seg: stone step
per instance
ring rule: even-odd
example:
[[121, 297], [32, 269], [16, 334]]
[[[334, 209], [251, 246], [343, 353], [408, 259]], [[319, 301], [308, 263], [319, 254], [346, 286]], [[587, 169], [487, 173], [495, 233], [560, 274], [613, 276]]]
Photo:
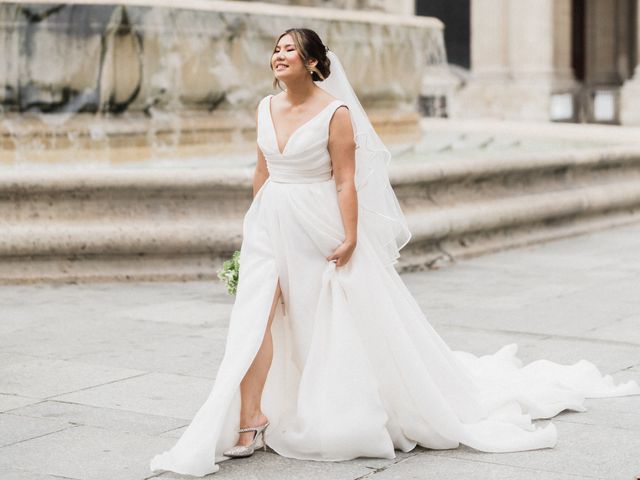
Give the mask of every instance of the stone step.
[[402, 252], [398, 267], [403, 271], [412, 271], [437, 267], [460, 259], [501, 250], [585, 233], [640, 221], [640, 181], [633, 180], [609, 184], [527, 195], [439, 208], [408, 215], [407, 219], [412, 233], [412, 239]]
[[[40, 221], [36, 223], [3, 223], [4, 233], [0, 239], [0, 256], [29, 256], [89, 254], [99, 255], [192, 253], [212, 254], [233, 251], [242, 240], [242, 218], [214, 219], [201, 218], [192, 220], [139, 221], [122, 223], [100, 221], [64, 222]], [[640, 207], [640, 183], [634, 180], [605, 185], [569, 189], [565, 191], [519, 196], [460, 205], [437, 207], [425, 211], [409, 213], [407, 218], [412, 234], [412, 243], [436, 242], [446, 238], [453, 238], [544, 221], [549, 222], [568, 217], [590, 216], [610, 212]]]
[[[0, 282], [135, 280], [214, 278], [217, 268], [242, 242], [242, 220], [251, 201], [252, 169], [216, 170], [129, 170], [102, 171], [8, 172], [0, 177]], [[412, 231], [412, 241], [404, 248], [397, 269], [412, 270], [438, 266], [466, 256], [566, 236], [638, 220], [640, 209], [640, 150], [628, 147], [596, 151], [501, 158], [490, 157], [446, 162], [394, 163], [390, 176]]]
[[231, 253], [238, 247], [242, 239], [242, 219], [235, 219], [222, 221], [204, 220], [177, 221], [173, 220], [151, 222], [107, 223], [98, 221], [88, 222], [50, 222], [26, 225], [14, 224], [4, 224], [5, 232], [0, 239], [0, 257], [37, 256], [65, 256], [82, 255], [107, 256], [187, 254], [216, 255]]

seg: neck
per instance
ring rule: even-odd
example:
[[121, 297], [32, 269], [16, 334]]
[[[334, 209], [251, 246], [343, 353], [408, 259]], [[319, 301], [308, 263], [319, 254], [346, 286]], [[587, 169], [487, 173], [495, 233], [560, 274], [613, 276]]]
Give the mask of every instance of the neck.
[[304, 81], [294, 82], [293, 81], [291, 85], [287, 85], [286, 94], [287, 98], [292, 105], [296, 105], [303, 104], [313, 93], [313, 92], [317, 87], [313, 81], [309, 78], [309, 79]]

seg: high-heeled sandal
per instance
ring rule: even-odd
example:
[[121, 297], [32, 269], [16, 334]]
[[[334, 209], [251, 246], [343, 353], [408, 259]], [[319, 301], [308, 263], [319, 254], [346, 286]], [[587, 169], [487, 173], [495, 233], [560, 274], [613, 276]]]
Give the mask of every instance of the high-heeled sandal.
[[[239, 433], [251, 431], [255, 431], [256, 433], [250, 445], [237, 445], [222, 453], [224, 456], [233, 457], [247, 457], [252, 455], [257, 448], [263, 447], [264, 451], [266, 451], [266, 443], [264, 439], [264, 433], [269, 424], [268, 420], [264, 425], [255, 427], [248, 427], [239, 429]], [[262, 441], [262, 445], [257, 444], [259, 437]]]

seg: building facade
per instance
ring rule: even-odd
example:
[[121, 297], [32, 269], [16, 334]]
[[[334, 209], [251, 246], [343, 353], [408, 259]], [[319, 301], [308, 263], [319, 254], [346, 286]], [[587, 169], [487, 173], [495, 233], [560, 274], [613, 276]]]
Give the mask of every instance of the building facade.
[[637, 0], [416, 0], [416, 14], [439, 17], [445, 24], [445, 38], [456, 86], [449, 100], [448, 114], [453, 117], [496, 117], [508, 119], [607, 123], [640, 125], [640, 72], [638, 53], [640, 49], [640, 12]]
[[487, 117], [517, 120], [559, 121], [640, 125], [640, 31], [640, 0], [270, 0], [274, 3], [360, 10], [375, 10], [404, 15], [432, 16], [444, 21], [449, 73], [431, 70], [424, 82], [422, 102], [424, 114], [457, 118], [474, 117]]

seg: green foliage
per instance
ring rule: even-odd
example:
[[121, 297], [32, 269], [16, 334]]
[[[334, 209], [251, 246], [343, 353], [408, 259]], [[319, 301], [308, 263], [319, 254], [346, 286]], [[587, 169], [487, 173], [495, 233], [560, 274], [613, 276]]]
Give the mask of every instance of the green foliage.
[[235, 295], [239, 278], [239, 267], [240, 251], [235, 251], [230, 259], [223, 262], [222, 267], [217, 273], [219, 278], [226, 283], [228, 295]]

